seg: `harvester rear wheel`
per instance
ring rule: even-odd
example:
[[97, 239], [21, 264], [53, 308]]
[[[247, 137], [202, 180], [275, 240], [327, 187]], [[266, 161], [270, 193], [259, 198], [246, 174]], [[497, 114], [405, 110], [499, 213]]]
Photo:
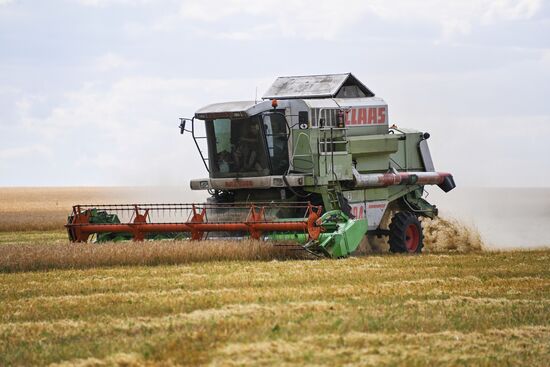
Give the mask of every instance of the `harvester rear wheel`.
[[390, 251], [396, 253], [421, 253], [423, 246], [423, 233], [421, 224], [417, 217], [414, 213], [407, 211], [401, 211], [394, 215], [389, 226], [390, 233], [389, 238]]

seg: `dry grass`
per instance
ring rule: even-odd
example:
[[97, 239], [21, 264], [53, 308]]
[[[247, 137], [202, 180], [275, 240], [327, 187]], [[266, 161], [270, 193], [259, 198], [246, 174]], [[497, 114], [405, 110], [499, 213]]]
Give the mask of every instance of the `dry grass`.
[[185, 191], [177, 188], [125, 187], [48, 187], [40, 188], [27, 187], [23, 188], [0, 188], [0, 231], [9, 231], [60, 230], [66, 222], [74, 204], [88, 204], [150, 202], [186, 202]]
[[[425, 222], [427, 254], [420, 256], [387, 255], [316, 261], [277, 261], [303, 255], [256, 242], [197, 243], [160, 241], [142, 243], [68, 244], [65, 232], [60, 230], [71, 204], [86, 201], [129, 201], [124, 196], [96, 199], [94, 189], [89, 190], [89, 199], [83, 198], [83, 189], [49, 189], [36, 193], [14, 188], [8, 196], [0, 189], [0, 366], [54, 365], [73, 366], [278, 365], [445, 366], [468, 365], [485, 366], [504, 365], [547, 366], [550, 354], [550, 250], [501, 252], [482, 252], [477, 232], [458, 223], [444, 220]], [[48, 209], [59, 214], [50, 223]], [[33, 228], [50, 228], [54, 231], [27, 231]], [[6, 232], [22, 228], [27, 232]]]
[[68, 236], [66, 231], [54, 230], [56, 231], [22, 231], [10, 232], [0, 231], [0, 246], [5, 245], [41, 245], [68, 244]]
[[23, 211], [4, 211], [0, 212], [0, 231], [44, 231], [63, 228], [64, 224], [66, 224], [69, 211], [61, 210], [38, 210], [31, 213]]
[[244, 240], [246, 241], [204, 241], [200, 242], [180, 241], [148, 241], [140, 243], [129, 242], [94, 244], [52, 244], [47, 242], [27, 244], [5, 244], [0, 247], [0, 272], [26, 271], [70, 268], [79, 269], [106, 266], [181, 264], [206, 261], [249, 260], [262, 261], [307, 258], [307, 253], [300, 251], [294, 251], [286, 247], [278, 247], [264, 242]]
[[72, 205], [83, 202], [101, 202], [113, 199], [117, 194], [117, 190], [113, 188], [0, 188], [0, 231], [20, 231], [61, 229], [66, 222], [68, 215], [71, 211]]
[[304, 261], [252, 261], [195, 262], [182, 265], [118, 267], [0, 274], [0, 365], [45, 365], [52, 363], [69, 366], [218, 365], [359, 365], [363, 366], [424, 365], [446, 366], [467, 365], [485, 366], [506, 365], [546, 366], [550, 356], [550, 251], [408, 256], [376, 256], [338, 260]]
[[[101, 266], [182, 264], [194, 262], [236, 260], [265, 260], [304, 259], [311, 258], [305, 251], [297, 251], [300, 247], [279, 247], [269, 243], [246, 240], [242, 241], [204, 241], [200, 242], [180, 241], [148, 241], [137, 243], [127, 241], [116, 243], [90, 244], [69, 244], [65, 232], [59, 231], [39, 232], [0, 232], [0, 272], [8, 272], [59, 269], [81, 269]], [[424, 253], [462, 253], [481, 252], [483, 247], [478, 232], [457, 222], [443, 219], [423, 222], [426, 231]], [[381, 239], [377, 245], [370, 246], [365, 242], [365, 247], [358, 250], [358, 255], [388, 253], [387, 239]], [[277, 245], [292, 245], [281, 243]]]

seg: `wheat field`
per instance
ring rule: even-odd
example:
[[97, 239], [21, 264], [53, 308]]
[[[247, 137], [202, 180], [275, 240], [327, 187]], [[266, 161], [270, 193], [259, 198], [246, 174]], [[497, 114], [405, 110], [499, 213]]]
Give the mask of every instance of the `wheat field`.
[[[205, 365], [216, 366], [267, 365], [449, 366], [466, 365], [486, 366], [503, 365], [548, 366], [550, 358], [550, 250], [514, 251], [482, 251], [479, 234], [451, 221], [425, 222], [427, 253], [417, 256], [390, 255], [386, 252], [338, 260], [313, 260], [297, 253], [256, 242], [198, 243], [163, 241], [73, 245], [68, 243], [61, 225], [52, 223], [42, 227], [36, 210], [53, 197], [64, 197], [63, 189], [52, 195], [32, 194], [25, 205], [25, 193], [20, 195], [16, 205], [0, 200], [0, 356], [0, 366], [56, 365], [61, 366], [147, 366]], [[24, 232], [4, 222], [9, 206], [22, 212]], [[64, 206], [83, 201], [77, 192], [70, 189]]]
[[343, 365], [509, 365], [546, 366], [550, 357], [550, 251], [408, 256], [375, 256], [340, 260], [292, 261], [214, 261], [162, 266], [123, 266], [0, 274], [0, 365], [46, 365], [52, 363], [81, 366], [132, 365]]
[[108, 203], [115, 204], [124, 203], [161, 202], [174, 202], [203, 201], [202, 197], [189, 197], [189, 193], [183, 188], [178, 187], [159, 188], [155, 187], [15, 187], [0, 188], [0, 232], [13, 231], [40, 231], [59, 230], [67, 222], [67, 217], [71, 212], [72, 206], [76, 204], [101, 204]]

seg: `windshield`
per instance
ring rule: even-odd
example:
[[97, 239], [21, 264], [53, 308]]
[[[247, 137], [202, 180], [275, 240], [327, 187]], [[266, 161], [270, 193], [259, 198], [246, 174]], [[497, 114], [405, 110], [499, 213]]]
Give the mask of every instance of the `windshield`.
[[206, 121], [206, 125], [208, 140], [210, 164], [210, 169], [213, 177], [259, 176], [269, 175], [269, 167], [268, 160], [260, 127], [259, 116], [243, 119], [233, 119], [223, 118]]
[[263, 115], [258, 115], [243, 119], [220, 118], [206, 121], [209, 153], [209, 161], [211, 176], [215, 178], [266, 176], [272, 174], [280, 175], [285, 173], [288, 168], [288, 155], [286, 121], [284, 114], [280, 113], [267, 113]]

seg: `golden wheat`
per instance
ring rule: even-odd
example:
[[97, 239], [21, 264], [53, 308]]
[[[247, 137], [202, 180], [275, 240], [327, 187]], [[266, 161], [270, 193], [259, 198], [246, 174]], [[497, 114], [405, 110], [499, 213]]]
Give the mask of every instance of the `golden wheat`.
[[[85, 268], [103, 266], [128, 265], [144, 265], [177, 264], [206, 261], [239, 260], [262, 260], [307, 258], [307, 253], [303, 251], [296, 251], [286, 246], [280, 248], [276, 245], [258, 241], [242, 240], [244, 241], [203, 241], [199, 242], [181, 241], [155, 241], [90, 244], [50, 244], [46, 243], [22, 244], [7, 244], [0, 246], [0, 270], [5, 272], [71, 268]], [[282, 243], [278, 245], [288, 245]]]
[[545, 366], [550, 356], [550, 277], [550, 251], [456, 254], [429, 254], [422, 256], [377, 256], [320, 261], [222, 261], [194, 262], [176, 265], [116, 267], [38, 272], [0, 273], [0, 365], [46, 365], [50, 363], [72, 366], [207, 365], [477, 365], [510, 365]]
[[[501, 252], [481, 252], [482, 242], [476, 230], [447, 219], [424, 221], [426, 256], [381, 255], [337, 260], [303, 261], [304, 253], [253, 241], [156, 241], [95, 244], [69, 244], [66, 235], [61, 229], [72, 204], [86, 202], [131, 202], [125, 189], [65, 189], [47, 189], [24, 189], [0, 190], [0, 361], [0, 365], [108, 366], [243, 365], [412, 365], [509, 365], [546, 366], [550, 356], [550, 250]], [[48, 232], [28, 231], [33, 228], [54, 229]], [[26, 232], [1, 232], [21, 228]]]
[[101, 204], [110, 203], [114, 204], [148, 202], [175, 202], [185, 201], [186, 191], [178, 188], [132, 187], [46, 187], [42, 188], [26, 187], [24, 188], [0, 188], [0, 231], [22, 231], [62, 229], [67, 220], [67, 216], [71, 213], [72, 206], [78, 204]]
[[99, 202], [111, 200], [117, 195], [117, 190], [113, 188], [0, 188], [0, 231], [21, 231], [62, 229], [67, 220], [67, 216], [71, 211], [72, 205], [84, 202]]

